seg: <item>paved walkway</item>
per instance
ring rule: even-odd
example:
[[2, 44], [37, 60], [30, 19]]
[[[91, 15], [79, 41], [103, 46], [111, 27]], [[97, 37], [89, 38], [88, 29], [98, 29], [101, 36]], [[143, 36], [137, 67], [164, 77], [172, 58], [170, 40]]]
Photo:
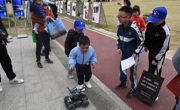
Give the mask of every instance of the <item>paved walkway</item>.
[[[164, 64], [163, 66], [162, 77], [166, 78], [165, 79], [164, 82], [160, 91], [159, 97], [160, 99], [155, 103], [151, 106], [149, 106], [141, 102], [135, 98], [131, 99], [126, 99], [125, 95], [130, 89], [130, 82], [128, 78], [128, 88], [126, 89], [120, 90], [116, 90], [114, 89], [117, 84], [119, 84], [119, 69], [120, 55], [117, 54], [116, 49], [116, 33], [113, 33], [105, 31], [101, 29], [88, 27], [88, 29], [84, 30], [85, 35], [89, 36], [91, 41], [91, 44], [95, 49], [97, 53], [98, 63], [96, 67], [93, 71], [93, 74], [101, 81], [112, 91], [121, 99], [127, 104], [134, 110], [172, 110], [173, 107], [175, 103], [174, 95], [166, 88], [167, 83], [176, 75], [176, 72], [173, 67], [171, 61], [172, 60], [166, 59]], [[144, 54], [141, 54], [137, 72], [138, 74], [139, 79], [140, 77], [142, 72], [147, 69], [148, 60], [147, 53], [142, 53]], [[65, 26], [66, 26], [68, 30], [73, 27], [73, 23], [66, 20], [64, 20]], [[63, 37], [56, 40], [62, 45], [64, 45], [64, 43], [65, 37]]]
[[[39, 69], [36, 64], [35, 61], [35, 45], [32, 41], [31, 35], [29, 38], [19, 39], [14, 38], [14, 39], [13, 43], [9, 44], [8, 45], [8, 49], [10, 57], [11, 57], [15, 73], [20, 77], [24, 78], [25, 82], [24, 84], [14, 85], [16, 84], [9, 84], [9, 81], [5, 75], [1, 67], [0, 72], [2, 76], [2, 86], [4, 90], [0, 93], [0, 110], [66, 110], [66, 107], [65, 107], [63, 98], [67, 95], [69, 94], [69, 92], [67, 88], [68, 87], [72, 88], [72, 87], [76, 86], [76, 82], [67, 78], [67, 71], [58, 59], [54, 54], [55, 53], [51, 52], [50, 57], [54, 62], [54, 64], [48, 64], [45, 62], [43, 56], [42, 59], [43, 69]], [[91, 103], [90, 104], [88, 108], [90, 110], [96, 110], [95, 106]], [[82, 110], [85, 108], [78, 107], [80, 108], [76, 110]]]
[[[67, 76], [67, 58], [64, 53], [62, 46], [56, 41], [51, 41], [52, 51], [50, 54], [50, 58], [55, 64], [49, 64], [45, 62], [45, 58], [41, 56], [43, 68], [38, 68], [36, 64], [35, 53], [35, 43], [32, 42], [31, 35], [27, 38], [19, 39], [13, 38], [13, 42], [7, 45], [8, 52], [12, 60], [13, 67], [14, 71], [17, 75], [25, 80], [25, 83], [21, 84], [9, 84], [9, 81], [6, 76], [0, 65], [0, 71], [2, 79], [1, 84], [4, 90], [0, 94], [0, 110], [65, 110], [67, 109], [64, 103], [64, 97], [70, 94], [68, 90], [67, 87], [72, 88], [77, 86], [77, 78], [74, 73], [74, 79], [69, 79]], [[86, 108], [79, 107], [75, 110], [85, 110], [83, 109], [90, 110], [130, 110], [132, 109], [128, 106], [120, 99], [98, 79], [94, 75], [91, 81], [93, 88], [91, 89], [87, 89], [85, 93], [89, 97], [90, 105]]]

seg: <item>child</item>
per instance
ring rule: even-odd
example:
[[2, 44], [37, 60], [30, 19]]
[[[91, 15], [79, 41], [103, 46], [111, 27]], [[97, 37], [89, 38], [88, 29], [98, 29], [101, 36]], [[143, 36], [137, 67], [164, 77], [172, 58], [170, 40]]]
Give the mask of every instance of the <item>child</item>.
[[141, 30], [142, 31], [146, 30], [144, 29], [146, 28], [145, 23], [142, 17], [140, 17], [140, 7], [137, 5], [136, 4], [133, 8], [133, 16], [131, 17], [131, 21], [136, 23], [136, 24]]
[[[44, 2], [46, 5], [46, 2], [54, 4], [53, 3], [53, 2], [48, 1], [50, 0], [43, 0], [43, 1], [42, 3], [42, 0], [34, 0], [30, 5], [30, 12], [34, 12], [34, 16], [43, 20], [47, 17], [48, 17], [50, 16], [46, 16], [45, 10], [44, 9], [43, 4]], [[36, 34], [38, 34], [38, 29], [36, 28], [38, 28], [40, 24], [34, 21], [32, 22], [36, 24], [34, 24], [33, 32]], [[47, 22], [44, 22], [44, 27], [45, 25], [44, 31], [47, 32], [48, 32], [47, 26]]]
[[96, 54], [94, 50], [90, 45], [90, 41], [88, 37], [87, 36], [84, 36], [80, 37], [79, 41], [79, 45], [72, 49], [69, 55], [69, 57], [68, 62], [70, 67], [68, 68], [71, 70], [73, 70], [76, 66], [76, 70], [78, 79], [78, 84], [77, 88], [83, 90], [81, 91], [85, 91], [84, 85], [84, 83], [87, 88], [91, 88], [92, 86], [89, 81], [92, 75], [91, 69], [91, 65], [94, 69], [96, 62], [97, 64]]
[[[119, 7], [126, 6], [131, 7], [131, 3], [130, 0], [124, 0], [123, 3], [124, 4], [118, 3], [117, 4], [121, 6]], [[118, 19], [117, 27], [121, 24]]]
[[[126, 97], [129, 98], [134, 96], [135, 90], [137, 86], [136, 74], [138, 58], [138, 53], [139, 55], [140, 51], [143, 47], [144, 40], [141, 32], [134, 22], [133, 24], [130, 20], [130, 19], [132, 16], [132, 10], [131, 8], [127, 6], [124, 6], [120, 8], [119, 11], [118, 19], [121, 23], [118, 28], [117, 36], [118, 38], [118, 42], [117, 47], [118, 45], [118, 50], [117, 50], [119, 54], [122, 53], [121, 60], [121, 61], [130, 57], [134, 57], [135, 61], [135, 66], [134, 64], [131, 68], [130, 66], [130, 74], [131, 86], [131, 90], [127, 93]], [[120, 78], [119, 78], [121, 82], [115, 89], [127, 88], [126, 84], [127, 78], [126, 74], [126, 70], [122, 71], [121, 66], [120, 67]]]
[[[145, 51], [149, 50], [149, 57], [148, 55], [149, 63], [149, 67], [148, 71], [153, 74], [156, 75], [161, 76], [161, 72], [163, 63], [165, 58], [166, 53], [169, 49], [170, 36], [170, 32], [169, 28], [166, 23], [165, 21], [167, 13], [167, 11], [165, 7], [159, 6], [161, 7], [156, 7], [153, 11], [151, 16], [147, 18], [150, 21], [152, 21], [147, 24], [147, 26], [145, 34]], [[158, 98], [157, 96], [156, 101]]]
[[[70, 29], [68, 32], [65, 42], [65, 53], [67, 56], [68, 57], [71, 50], [75, 47], [76, 47], [79, 41], [79, 38], [82, 36], [84, 36], [83, 29], [84, 29], [86, 28], [84, 20], [78, 18], [78, 19], [75, 20], [74, 25], [74, 29]], [[69, 78], [72, 79], [73, 77], [72, 73], [74, 71], [72, 71], [70, 72], [69, 73]]]

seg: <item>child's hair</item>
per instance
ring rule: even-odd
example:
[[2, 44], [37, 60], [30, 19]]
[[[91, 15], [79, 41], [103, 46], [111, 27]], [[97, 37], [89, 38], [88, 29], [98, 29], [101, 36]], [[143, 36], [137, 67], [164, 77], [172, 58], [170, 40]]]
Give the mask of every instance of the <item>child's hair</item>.
[[131, 3], [130, 0], [124, 0], [124, 2], [128, 5], [125, 5], [131, 7]]
[[126, 13], [131, 17], [132, 17], [132, 8], [127, 6], [124, 6], [120, 8], [119, 11], [122, 11]]
[[139, 11], [138, 12], [140, 16], [141, 11], [140, 13], [140, 7], [138, 5], [134, 5], [132, 11], [133, 9], [133, 12]]
[[90, 41], [88, 37], [86, 36], [81, 36], [79, 39], [79, 45], [85, 45], [90, 44]]

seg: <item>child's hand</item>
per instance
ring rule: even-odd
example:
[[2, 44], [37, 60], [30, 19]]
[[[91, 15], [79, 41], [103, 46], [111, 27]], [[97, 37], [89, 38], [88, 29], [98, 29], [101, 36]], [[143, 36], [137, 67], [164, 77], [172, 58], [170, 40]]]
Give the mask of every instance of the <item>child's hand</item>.
[[122, 49], [119, 49], [117, 51], [119, 55], [122, 51], [120, 50]]
[[91, 64], [92, 68], [95, 68], [95, 65], [93, 64]]
[[69, 69], [70, 70], [74, 70], [75, 67], [74, 66], [70, 66]]
[[144, 47], [144, 51], [147, 52], [148, 51], [147, 47]]
[[157, 63], [154, 59], [152, 62], [152, 65], [157, 65]]
[[10, 43], [10, 38], [6, 38], [6, 42], [9, 43]]
[[136, 55], [137, 54], [132, 54], [132, 58], [133, 56], [135, 59]]
[[47, 9], [47, 6], [42, 7], [45, 9]]
[[86, 64], [89, 65], [90, 63], [88, 60]]
[[51, 17], [47, 16], [44, 18], [44, 21], [50, 20], [48, 19]]

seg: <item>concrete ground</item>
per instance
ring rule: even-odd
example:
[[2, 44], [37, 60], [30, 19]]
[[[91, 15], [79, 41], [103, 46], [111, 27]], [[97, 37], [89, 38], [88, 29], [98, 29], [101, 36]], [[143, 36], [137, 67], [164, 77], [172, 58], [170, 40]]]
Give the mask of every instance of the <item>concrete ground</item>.
[[[50, 54], [50, 58], [55, 64], [49, 64], [45, 62], [45, 58], [41, 57], [43, 68], [38, 68], [36, 64], [35, 51], [35, 43], [32, 42], [31, 36], [27, 37], [29, 38], [17, 39], [14, 37], [12, 43], [8, 44], [7, 48], [12, 61], [13, 68], [18, 77], [23, 78], [26, 82], [23, 84], [9, 84], [9, 81], [1, 67], [0, 66], [0, 71], [2, 79], [1, 84], [4, 90], [0, 94], [0, 110], [65, 110], [67, 109], [64, 103], [64, 97], [70, 94], [68, 90], [67, 87], [72, 88], [77, 86], [77, 79], [74, 73], [74, 79], [69, 79], [67, 76], [67, 59], [62, 48], [57, 41], [51, 41], [52, 51]], [[87, 89], [85, 93], [89, 97], [90, 105], [86, 108], [79, 107], [75, 110], [85, 110], [83, 109], [92, 110], [130, 110], [132, 109], [128, 106], [120, 99], [109, 89], [98, 79], [94, 75], [91, 81], [93, 88], [91, 89]]]

